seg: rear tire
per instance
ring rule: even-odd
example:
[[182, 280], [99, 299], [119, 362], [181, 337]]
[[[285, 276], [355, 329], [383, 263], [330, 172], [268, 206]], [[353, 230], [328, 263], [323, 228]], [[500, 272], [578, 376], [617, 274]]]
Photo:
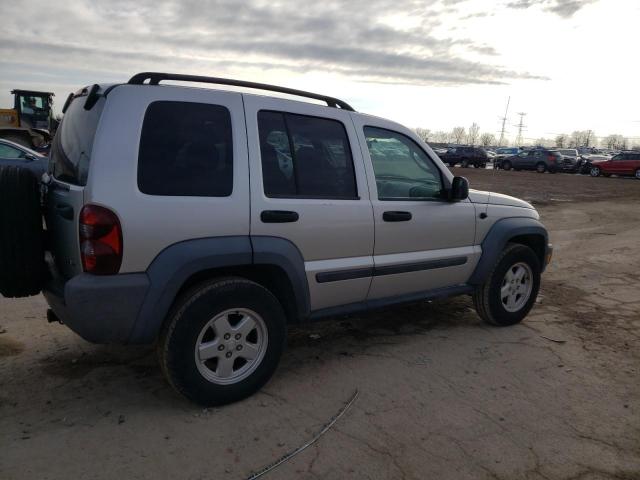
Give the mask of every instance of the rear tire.
[[523, 320], [532, 308], [536, 300], [540, 285], [541, 268], [539, 259], [529, 247], [519, 244], [510, 243], [501, 254], [494, 268], [483, 285], [474, 292], [473, 299], [475, 308], [479, 316], [487, 323], [497, 326], [507, 326], [516, 324]]
[[595, 177], [596, 177], [600, 176], [601, 172], [601, 169], [598, 167], [591, 167], [590, 171], [589, 172], [590, 176]]
[[222, 405], [244, 399], [259, 390], [272, 376], [284, 350], [286, 338], [286, 326], [285, 315], [281, 305], [272, 293], [257, 283], [241, 278], [227, 278], [214, 280], [197, 285], [179, 298], [169, 314], [158, 345], [159, 360], [168, 382], [180, 393], [192, 401], [204, 406]]
[[536, 171], [539, 173], [544, 173], [547, 169], [546, 165], [544, 163], [540, 162], [537, 164], [536, 165]]
[[6, 297], [15, 298], [36, 295], [40, 292], [45, 279], [46, 271], [44, 259], [44, 239], [43, 224], [40, 200], [40, 186], [36, 175], [27, 169], [12, 167], [0, 167], [0, 294]]
[[502, 165], [502, 169], [507, 171], [511, 170], [512, 166], [511, 162], [509, 161], [504, 161]]
[[469, 161], [467, 160], [463, 160], [461, 163], [461, 167], [464, 168], [468, 168], [469, 166]]
[[635, 172], [634, 174], [635, 178], [640, 180], [640, 168], [638, 168]]

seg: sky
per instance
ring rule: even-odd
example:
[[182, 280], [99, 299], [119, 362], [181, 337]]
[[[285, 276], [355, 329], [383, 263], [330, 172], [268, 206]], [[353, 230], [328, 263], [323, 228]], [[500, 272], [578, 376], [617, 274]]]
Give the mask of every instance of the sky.
[[508, 97], [510, 101], [506, 130], [509, 139], [515, 139], [520, 112], [524, 112], [524, 141], [591, 128], [599, 137], [620, 133], [640, 145], [640, 64], [637, 53], [640, 0], [326, 0], [320, 1], [264, 0], [122, 0], [100, 1], [0, 0], [0, 108], [11, 108], [11, 88], [28, 88], [55, 92], [58, 112], [67, 94], [91, 83], [123, 82], [139, 71], [159, 71], [229, 77], [319, 92], [345, 100], [357, 110], [395, 120], [407, 126], [441, 130], [478, 123], [482, 132], [499, 133]]

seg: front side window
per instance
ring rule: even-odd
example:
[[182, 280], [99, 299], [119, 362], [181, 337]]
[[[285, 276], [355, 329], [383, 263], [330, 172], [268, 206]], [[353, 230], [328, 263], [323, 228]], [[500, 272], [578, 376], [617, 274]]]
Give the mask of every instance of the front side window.
[[231, 120], [230, 114], [227, 108], [219, 105], [171, 101], [157, 101], [150, 104], [145, 114], [141, 136], [138, 163], [138, 185], [141, 192], [148, 195], [222, 197], [231, 195], [233, 184], [233, 150]]
[[330, 119], [270, 111], [259, 111], [258, 116], [258, 124], [264, 188], [265, 194], [269, 197], [296, 197], [350, 199], [357, 198], [357, 192], [352, 155], [346, 131], [341, 122]]
[[440, 171], [428, 156], [415, 142], [405, 135], [385, 129], [374, 127], [365, 127], [364, 131], [369, 152], [373, 164], [379, 200], [413, 200], [442, 199], [443, 185]]

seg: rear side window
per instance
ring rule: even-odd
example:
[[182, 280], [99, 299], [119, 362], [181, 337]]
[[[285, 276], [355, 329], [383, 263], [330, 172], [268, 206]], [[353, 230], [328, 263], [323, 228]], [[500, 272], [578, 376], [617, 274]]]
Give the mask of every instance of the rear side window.
[[190, 196], [221, 197], [231, 195], [233, 183], [233, 157], [231, 119], [227, 108], [217, 105], [170, 101], [158, 101], [150, 104], [146, 112], [142, 128], [138, 162], [138, 186], [140, 191], [146, 194], [164, 196]]
[[58, 129], [52, 145], [51, 154], [52, 175], [58, 180], [81, 186], [86, 185], [94, 138], [105, 101], [102, 97], [89, 111], [83, 109], [86, 99], [83, 95], [74, 99], [69, 106]]
[[324, 118], [269, 111], [259, 111], [258, 116], [259, 135], [264, 187], [265, 194], [269, 197], [294, 197], [352, 199], [357, 197], [357, 192], [352, 155], [346, 131], [342, 123], [338, 121]]

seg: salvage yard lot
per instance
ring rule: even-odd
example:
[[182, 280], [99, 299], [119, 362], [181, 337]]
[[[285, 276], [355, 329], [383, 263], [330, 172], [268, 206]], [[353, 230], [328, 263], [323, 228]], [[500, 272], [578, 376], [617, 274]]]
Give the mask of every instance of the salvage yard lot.
[[41, 297], [18, 300], [0, 299], [0, 479], [129, 478], [222, 479], [244, 478], [312, 439], [357, 390], [360, 394], [349, 411], [315, 444], [265, 476], [270, 479], [302, 478], [441, 479], [640, 478], [640, 207], [639, 180], [453, 168], [454, 173], [467, 176], [473, 188], [510, 194], [535, 203], [555, 246], [554, 259], [543, 279], [540, 301], [523, 324], [506, 328], [488, 328], [475, 314], [469, 297], [417, 304], [291, 329], [288, 350], [276, 375], [261, 392], [238, 404], [203, 411], [175, 394], [163, 380], [151, 348], [90, 345], [64, 327], [45, 323], [46, 304]]

